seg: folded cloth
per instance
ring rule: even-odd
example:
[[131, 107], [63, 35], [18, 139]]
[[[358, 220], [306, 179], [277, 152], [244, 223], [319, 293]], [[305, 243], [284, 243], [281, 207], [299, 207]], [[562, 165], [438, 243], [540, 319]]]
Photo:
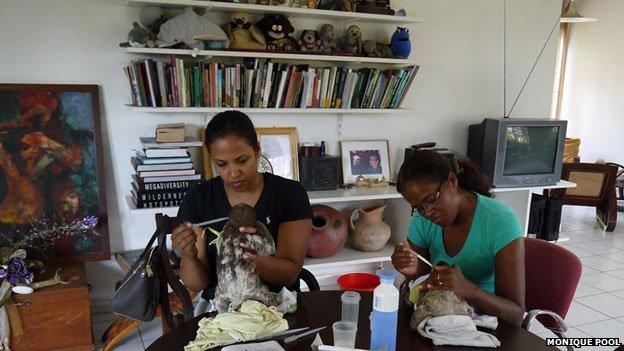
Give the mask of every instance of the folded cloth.
[[496, 347], [500, 346], [499, 340], [494, 336], [485, 332], [478, 331], [474, 322], [469, 316], [459, 315], [446, 315], [448, 316], [428, 317], [421, 321], [417, 329], [422, 336], [432, 339], [433, 345], [454, 345], [480, 347]]
[[204, 318], [198, 323], [199, 327], [195, 340], [190, 342], [184, 349], [186, 351], [201, 351], [215, 347], [231, 343], [255, 340], [266, 336], [273, 333], [283, 331], [288, 329], [288, 322], [283, 318], [283, 314], [274, 307], [268, 307], [256, 301], [248, 300], [243, 303], [238, 311], [221, 313], [215, 317], [208, 317]]
[[480, 327], [489, 329], [494, 330], [497, 328], [498, 322], [497, 317], [494, 316], [477, 314], [475, 312], [471, 318], [477, 327]]

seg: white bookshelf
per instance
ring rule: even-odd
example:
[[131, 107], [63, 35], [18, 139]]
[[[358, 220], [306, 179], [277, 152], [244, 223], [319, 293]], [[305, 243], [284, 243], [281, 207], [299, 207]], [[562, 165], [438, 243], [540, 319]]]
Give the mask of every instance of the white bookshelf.
[[576, 183], [564, 180], [559, 180], [555, 185], [539, 186], [516, 187], [496, 188], [492, 188], [492, 192], [495, 193], [513, 192], [524, 191], [540, 192], [541, 190], [548, 189], [571, 188], [576, 187]]
[[394, 250], [394, 245], [388, 242], [381, 251], [371, 252], [365, 252], [356, 250], [346, 246], [339, 252], [332, 256], [318, 259], [307, 257], [304, 262], [304, 267], [307, 269], [314, 268], [312, 269], [339, 267], [347, 265], [371, 263], [385, 262], [391, 260], [391, 256]]
[[159, 113], [205, 113], [214, 114], [228, 110], [234, 109], [249, 114], [291, 115], [304, 114], [359, 115], [410, 115], [415, 113], [415, 110], [407, 108], [391, 109], [359, 109], [315, 108], [237, 108], [233, 107], [223, 108], [197, 107], [144, 107], [128, 106], [131, 110], [136, 112]]
[[[311, 204], [323, 204], [343, 202], [382, 200], [395, 199], [401, 198], [401, 195], [396, 191], [396, 187], [391, 186], [381, 187], [367, 188], [363, 187], [359, 188], [354, 187], [350, 189], [341, 189], [325, 191], [316, 191], [308, 192], [308, 196]], [[179, 207], [149, 208], [136, 208], [131, 195], [125, 195], [126, 203], [131, 213], [136, 214], [150, 214], [163, 213], [169, 215], [176, 215]]]
[[390, 24], [402, 25], [418, 23], [422, 22], [422, 18], [394, 16], [390, 15], [372, 14], [354, 12], [336, 11], [280, 6], [276, 6], [209, 1], [186, 0], [128, 0], [127, 6], [139, 7], [150, 5], [154, 5], [171, 9], [189, 7], [203, 8], [208, 11], [213, 12], [228, 13], [236, 11], [243, 11], [252, 14], [262, 14], [269, 13], [282, 14], [294, 18], [312, 18], [341, 21], [347, 20], [361, 22], [385, 23]]
[[179, 49], [157, 48], [138, 48], [130, 47], [125, 49], [126, 53], [130, 54], [151, 55], [169, 55], [198, 57], [215, 58], [215, 57], [236, 59], [245, 58], [260, 58], [281, 60], [296, 61], [338, 62], [358, 64], [371, 64], [401, 66], [416, 66], [415, 61], [408, 59], [367, 57], [357, 56], [349, 56], [327, 55], [315, 54], [287, 53], [263, 51], [259, 52], [245, 51], [219, 50], [197, 50]]

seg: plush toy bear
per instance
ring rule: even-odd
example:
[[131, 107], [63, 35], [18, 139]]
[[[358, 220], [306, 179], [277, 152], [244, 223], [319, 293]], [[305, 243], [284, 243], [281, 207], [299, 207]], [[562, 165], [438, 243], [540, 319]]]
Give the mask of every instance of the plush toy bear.
[[329, 55], [333, 54], [337, 51], [338, 45], [336, 41], [336, 37], [335, 30], [332, 24], [323, 24], [320, 30], [319, 36], [322, 42], [322, 53]]
[[301, 51], [306, 52], [313, 52], [317, 53], [322, 51], [322, 43], [316, 30], [303, 30], [300, 37], [299, 44], [301, 48]]
[[362, 52], [364, 56], [372, 57], [385, 58], [390, 58], [394, 57], [393, 51], [388, 45], [384, 45], [376, 42], [372, 40], [364, 40], [362, 46]]
[[294, 28], [288, 18], [282, 15], [274, 14], [270, 14], [263, 17], [256, 25], [264, 36], [267, 44], [267, 51], [287, 52], [298, 51], [299, 49], [296, 39], [291, 36], [294, 32]]
[[266, 44], [264, 36], [256, 26], [249, 22], [249, 17], [245, 12], [236, 11], [231, 14], [230, 21], [224, 26], [224, 30], [230, 41], [229, 50], [266, 50]]
[[345, 36], [342, 41], [341, 45], [341, 49], [348, 53], [355, 54], [360, 54], [362, 51], [362, 39], [361, 32], [360, 28], [356, 25], [350, 25], [347, 29]]

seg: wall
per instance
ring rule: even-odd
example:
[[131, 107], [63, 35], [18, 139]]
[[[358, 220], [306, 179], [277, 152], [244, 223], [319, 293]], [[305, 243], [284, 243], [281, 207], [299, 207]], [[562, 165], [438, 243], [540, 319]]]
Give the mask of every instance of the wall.
[[569, 119], [568, 136], [581, 137], [580, 157], [584, 162], [593, 162], [598, 158], [620, 163], [624, 163], [624, 140], [621, 133], [622, 128], [622, 111], [624, 111], [624, 100], [621, 95], [624, 90], [624, 69], [621, 63], [624, 52], [624, 40], [622, 36], [622, 26], [621, 15], [624, 11], [624, 2], [616, 0], [586, 1], [576, 1], [577, 8], [583, 16], [597, 18], [597, 22], [570, 24], [570, 39], [562, 109], [562, 119]]
[[[141, 248], [153, 230], [153, 217], [130, 213], [123, 198], [129, 191], [132, 170], [129, 161], [133, 149], [139, 147], [138, 137], [151, 134], [156, 124], [164, 122], [187, 122], [191, 127], [188, 133], [193, 133], [208, 120], [204, 115], [181, 114], [167, 115], [131, 112], [124, 105], [130, 101], [129, 88], [121, 67], [136, 57], [124, 54], [117, 44], [125, 39], [129, 23], [138, 19], [139, 8], [126, 7], [123, 0], [61, 0], [52, 2], [32, 0], [3, 0], [0, 15], [0, 82], [27, 83], [69, 83], [98, 84], [101, 88], [100, 98], [104, 133], [105, 171], [112, 252]], [[344, 117], [341, 137], [337, 132], [337, 118], [333, 116], [296, 115], [284, 117], [251, 116], [258, 126], [298, 126], [300, 142], [326, 140], [329, 154], [339, 154], [338, 140], [382, 138], [390, 140], [393, 173], [402, 161], [402, 148], [415, 143], [433, 140], [464, 153], [468, 124], [477, 122], [486, 116], [501, 116], [503, 108], [503, 4], [499, 0], [440, 1], [404, 0], [393, 2], [396, 8], [404, 6], [410, 16], [422, 17], [426, 22], [410, 26], [412, 38], [412, 56], [422, 67], [405, 101], [405, 107], [416, 109], [414, 115], [392, 116]], [[542, 17], [533, 14], [551, 11], [551, 5], [544, 7], [551, 0], [511, 1], [516, 9], [523, 8], [527, 10], [511, 15], [508, 30], [516, 39], [524, 38], [521, 43], [508, 42], [513, 58], [508, 63], [509, 94], [519, 87], [524, 75], [516, 72], [527, 72], [543, 39], [537, 35], [541, 30]], [[534, 115], [548, 115], [550, 98], [540, 92], [552, 88], [552, 71], [547, 64], [554, 62], [554, 54], [541, 59], [545, 66], [537, 70], [525, 94], [537, 88], [539, 98], [521, 99], [516, 109]], [[112, 294], [114, 282], [119, 279], [119, 267], [112, 261], [87, 264], [93, 299], [105, 299]], [[368, 24], [362, 26], [365, 36], [391, 35], [392, 28]], [[513, 28], [534, 28], [535, 33], [526, 33]], [[295, 22], [296, 27], [315, 21]], [[525, 49], [529, 51], [524, 59]]]

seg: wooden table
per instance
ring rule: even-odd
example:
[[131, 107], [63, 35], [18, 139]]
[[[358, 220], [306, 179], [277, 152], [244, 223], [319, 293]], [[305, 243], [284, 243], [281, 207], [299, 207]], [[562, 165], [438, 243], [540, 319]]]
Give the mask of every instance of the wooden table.
[[[320, 332], [322, 340], [326, 344], [333, 345], [332, 324], [341, 318], [341, 310], [340, 291], [324, 291], [320, 292], [310, 292], [299, 294], [297, 313], [285, 316], [289, 323], [290, 328], [308, 327], [312, 328], [326, 326], [324, 330]], [[533, 351], [544, 350], [558, 350], [553, 347], [545, 347], [545, 341], [532, 333], [503, 321], [499, 321], [498, 329], [492, 333], [500, 340], [501, 346], [496, 350], [529, 350]], [[450, 351], [461, 350], [488, 350], [484, 348], [475, 348], [440, 346], [434, 346], [430, 340], [421, 336], [416, 332], [412, 332], [409, 327], [409, 321], [411, 314], [409, 308], [401, 308], [399, 315], [399, 324], [397, 350], [446, 350]], [[185, 345], [195, 338], [198, 321], [206, 315], [196, 317], [159, 338], [146, 349], [150, 351], [161, 351], [182, 350]], [[372, 307], [372, 293], [361, 293], [358, 329], [356, 347], [368, 350], [370, 343], [369, 317]], [[315, 336], [311, 336], [285, 346], [286, 350], [310, 350], [310, 344]]]

